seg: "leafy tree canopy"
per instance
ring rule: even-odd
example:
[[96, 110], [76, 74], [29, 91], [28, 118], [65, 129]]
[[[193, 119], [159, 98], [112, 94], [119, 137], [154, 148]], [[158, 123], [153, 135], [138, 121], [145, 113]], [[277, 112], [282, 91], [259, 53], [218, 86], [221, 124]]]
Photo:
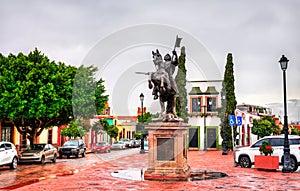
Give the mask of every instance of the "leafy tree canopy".
[[74, 81], [72, 92], [72, 105], [74, 118], [80, 122], [81, 120], [83, 123], [79, 124], [84, 127], [87, 131], [90, 127], [90, 124], [86, 123], [84, 119], [89, 119], [94, 117], [94, 115], [99, 114], [104, 110], [106, 106], [105, 104], [108, 100], [108, 95], [103, 95], [105, 92], [105, 88], [103, 84], [104, 81], [101, 79], [96, 82], [95, 76], [98, 69], [94, 66], [84, 67], [83, 65], [78, 68]]
[[259, 136], [261, 138], [265, 136], [268, 136], [272, 134], [273, 133], [277, 134], [281, 134], [281, 130], [280, 130], [279, 126], [276, 125], [274, 119], [270, 116], [265, 116], [260, 120], [255, 119], [254, 118], [253, 123], [252, 133]]
[[95, 132], [97, 134], [102, 134], [100, 133], [105, 132], [112, 138], [116, 138], [118, 135], [118, 128], [114, 125], [109, 125], [109, 123], [104, 119], [99, 119], [99, 120], [95, 122], [92, 126], [92, 128]]
[[87, 133], [86, 132], [82, 126], [78, 125], [76, 121], [72, 121], [67, 127], [62, 129], [61, 131], [61, 135], [66, 136], [70, 138], [82, 137], [83, 136]]
[[253, 124], [252, 133], [259, 136], [261, 138], [265, 136], [268, 136], [272, 134], [274, 130], [273, 131], [272, 124], [269, 120], [265, 119], [261, 120], [254, 119], [253, 122]]
[[146, 113], [142, 115], [139, 115], [138, 118], [137, 130], [138, 132], [136, 133], [141, 132], [145, 130], [144, 127], [146, 125], [152, 120], [152, 118], [156, 116], [157, 117], [158, 117], [157, 113], [156, 115], [153, 115], [149, 112]]
[[[35, 137], [40, 135], [45, 128], [67, 124], [74, 119], [74, 116], [83, 119], [90, 116], [91, 112], [90, 107], [93, 99], [94, 103], [93, 108], [99, 107], [93, 111], [102, 110], [101, 100], [107, 100], [107, 97], [98, 94], [104, 92], [104, 87], [100, 79], [97, 83], [91, 75], [97, 70], [93, 67], [81, 67], [78, 69], [72, 66], [68, 66], [63, 63], [51, 61], [43, 53], [36, 49], [27, 55], [20, 53], [17, 55], [10, 54], [6, 57], [0, 54], [0, 90], [1, 94], [0, 101], [0, 120], [9, 120], [17, 129], [22, 135], [29, 139], [31, 144], [35, 142]], [[76, 87], [83, 87], [90, 82], [95, 90], [89, 89], [85, 91], [75, 89], [73, 92], [73, 86], [74, 82]], [[72, 99], [74, 93], [78, 97], [84, 94], [86, 95], [81, 97], [80, 101]], [[81, 70], [85, 71], [78, 74], [80, 77], [74, 81], [76, 74]], [[81, 110], [77, 108], [73, 112], [74, 101]]]

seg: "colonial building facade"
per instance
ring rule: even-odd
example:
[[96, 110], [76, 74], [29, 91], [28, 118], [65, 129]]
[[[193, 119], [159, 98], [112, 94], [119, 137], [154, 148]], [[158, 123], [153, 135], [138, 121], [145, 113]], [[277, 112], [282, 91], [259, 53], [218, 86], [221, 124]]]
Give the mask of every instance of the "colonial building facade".
[[215, 150], [219, 149], [221, 144], [220, 129], [220, 120], [218, 117], [217, 109], [221, 104], [220, 93], [222, 86], [222, 80], [212, 80], [208, 81], [188, 81], [188, 103], [189, 123], [191, 126], [188, 133], [189, 139], [189, 149], [206, 150]]

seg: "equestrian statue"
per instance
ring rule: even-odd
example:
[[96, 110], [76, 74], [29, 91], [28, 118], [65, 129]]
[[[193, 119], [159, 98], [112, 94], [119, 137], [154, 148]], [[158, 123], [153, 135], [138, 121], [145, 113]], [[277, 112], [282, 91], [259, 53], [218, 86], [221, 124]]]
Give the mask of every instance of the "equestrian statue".
[[[164, 59], [157, 48], [156, 52], [152, 51], [153, 62], [156, 68], [156, 72], [146, 72], [148, 73], [140, 72], [135, 72], [138, 74], [144, 74], [149, 75], [148, 84], [149, 89], [152, 89], [153, 100], [157, 100], [158, 99], [160, 103], [161, 110], [159, 114], [159, 118], [154, 120], [171, 121], [182, 121], [182, 119], [177, 116], [176, 109], [176, 98], [178, 95], [178, 90], [177, 85], [173, 76], [176, 66], [178, 66], [178, 58], [177, 54], [175, 50], [176, 47], [180, 47], [180, 43], [181, 39], [177, 35], [174, 49], [172, 52], [172, 56], [169, 54], [165, 54]], [[168, 104], [165, 106], [165, 102]]]

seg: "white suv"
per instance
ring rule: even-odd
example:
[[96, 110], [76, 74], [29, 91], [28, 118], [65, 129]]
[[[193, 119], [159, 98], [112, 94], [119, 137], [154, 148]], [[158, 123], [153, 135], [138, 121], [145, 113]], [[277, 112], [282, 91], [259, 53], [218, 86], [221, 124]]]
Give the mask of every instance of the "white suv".
[[11, 169], [13, 169], [17, 168], [18, 160], [18, 155], [15, 147], [12, 143], [8, 142], [0, 142], [0, 166], [10, 166]]
[[[251, 168], [251, 167], [254, 163], [254, 155], [260, 155], [259, 147], [261, 146], [263, 141], [267, 142], [271, 145], [274, 150], [272, 156], [279, 156], [279, 164], [283, 166], [283, 157], [284, 151], [283, 153], [284, 143], [284, 135], [281, 135], [277, 136], [268, 136], [264, 137], [257, 141], [249, 147], [245, 147], [237, 148], [237, 150], [235, 150], [234, 157], [234, 161], [236, 165], [239, 165], [244, 168]], [[300, 136], [292, 135], [288, 136], [290, 148], [290, 163], [293, 170], [294, 171], [298, 170], [298, 165], [300, 165]]]

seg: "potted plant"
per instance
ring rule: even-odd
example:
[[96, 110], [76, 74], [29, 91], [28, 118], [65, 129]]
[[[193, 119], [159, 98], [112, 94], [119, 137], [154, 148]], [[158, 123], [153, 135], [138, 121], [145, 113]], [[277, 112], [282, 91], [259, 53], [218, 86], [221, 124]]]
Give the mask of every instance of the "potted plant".
[[273, 154], [273, 150], [275, 150], [271, 147], [273, 146], [270, 146], [268, 142], [264, 141], [263, 142], [262, 144], [259, 148], [259, 150], [262, 156], [263, 153], [265, 156], [271, 155], [270, 156]]
[[259, 148], [260, 154], [262, 155], [255, 155], [254, 158], [254, 162], [255, 168], [262, 169], [264, 169], [275, 170], [279, 168], [279, 157], [277, 156], [270, 156], [272, 155], [274, 150], [272, 147], [268, 142], [264, 141], [260, 147]]

